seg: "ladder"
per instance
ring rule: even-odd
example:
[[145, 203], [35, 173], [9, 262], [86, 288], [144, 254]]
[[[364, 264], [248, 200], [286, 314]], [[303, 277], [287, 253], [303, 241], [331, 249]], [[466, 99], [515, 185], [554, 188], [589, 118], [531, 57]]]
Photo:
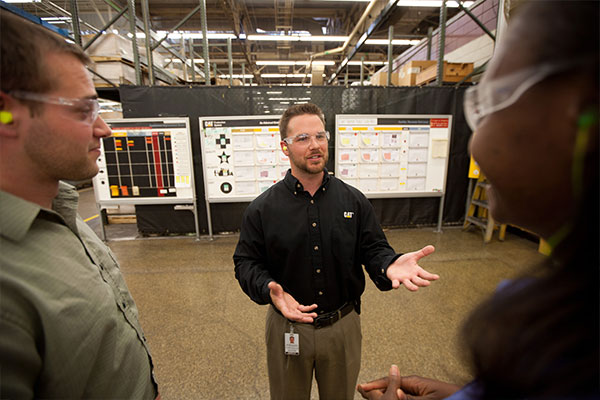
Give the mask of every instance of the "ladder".
[[491, 241], [493, 233], [496, 228], [499, 228], [499, 240], [504, 241], [506, 230], [506, 224], [497, 224], [489, 213], [486, 193], [486, 189], [488, 185], [487, 181], [484, 175], [480, 173], [469, 205], [463, 228], [466, 229], [472, 225], [475, 225], [483, 229], [484, 237], [484, 243], [488, 243]]

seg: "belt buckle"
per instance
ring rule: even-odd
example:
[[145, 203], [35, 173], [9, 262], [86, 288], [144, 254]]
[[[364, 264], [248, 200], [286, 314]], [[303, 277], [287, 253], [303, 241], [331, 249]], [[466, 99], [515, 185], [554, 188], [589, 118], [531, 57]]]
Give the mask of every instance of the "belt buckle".
[[322, 327], [321, 323], [322, 319], [319, 319], [318, 317], [314, 319], [313, 324], [315, 329], [318, 329]]
[[318, 317], [314, 320], [313, 324], [315, 328], [316, 329], [317, 329], [331, 325], [341, 319], [341, 309], [340, 311], [339, 309], [334, 312], [330, 313], [332, 315], [326, 316]]

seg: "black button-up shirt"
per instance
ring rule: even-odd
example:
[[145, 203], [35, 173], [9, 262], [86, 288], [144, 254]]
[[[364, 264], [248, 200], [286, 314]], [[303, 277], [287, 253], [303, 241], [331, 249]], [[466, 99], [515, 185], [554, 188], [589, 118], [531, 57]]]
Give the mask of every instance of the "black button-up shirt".
[[354, 301], [359, 302], [365, 286], [362, 264], [379, 290], [391, 290], [391, 282], [386, 276], [387, 267], [401, 254], [396, 254], [389, 244], [380, 226], [376, 220], [372, 205], [361, 192], [325, 172], [322, 185], [313, 196], [306, 192], [300, 182], [288, 171], [284, 179], [274, 185], [254, 200], [245, 211], [239, 240], [233, 257], [235, 265], [235, 275], [245, 293], [258, 304], [267, 304], [271, 302], [267, 284], [273, 280], [278, 283], [301, 304], [308, 305], [316, 303], [318, 314], [335, 310], [347, 302]]

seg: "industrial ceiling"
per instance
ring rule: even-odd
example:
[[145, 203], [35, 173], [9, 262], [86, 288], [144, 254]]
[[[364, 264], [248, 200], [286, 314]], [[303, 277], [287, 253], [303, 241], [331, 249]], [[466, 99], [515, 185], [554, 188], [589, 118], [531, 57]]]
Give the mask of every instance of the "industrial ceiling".
[[[361, 69], [366, 76], [380, 68], [388, 60], [389, 38], [393, 35], [392, 57], [396, 57], [418, 41], [427, 37], [428, 30], [438, 28], [441, 8], [429, 5], [433, 2], [420, 0], [424, 6], [404, 5], [406, 0], [343, 1], [323, 0], [296, 1], [292, 0], [205, 0], [205, 8], [199, 0], [116, 0], [52, 1], [42, 0], [29, 3], [17, 3], [13, 5], [32, 15], [38, 16], [73, 35], [72, 14], [79, 15], [81, 34], [94, 34], [103, 28], [124, 8], [133, 6], [136, 17], [138, 35], [143, 32], [144, 8], [147, 4], [148, 16], [147, 20], [154, 35], [151, 44], [155, 45], [165, 32], [175, 29], [179, 35], [169, 36], [157, 49], [163, 56], [161, 68], [175, 68], [178, 61], [175, 53], [185, 60], [190, 58], [189, 48], [193, 47], [196, 69], [193, 77], [189, 72], [177, 82], [204, 84], [204, 56], [208, 56], [214, 84], [215, 65], [218, 77], [229, 79], [230, 63], [234, 77], [247, 83], [262, 84], [304, 84], [337, 83], [350, 84], [359, 80]], [[106, 30], [126, 37], [131, 30], [128, 10]], [[203, 27], [208, 34], [208, 54], [204, 51], [202, 35]], [[447, 7], [447, 19], [461, 11], [456, 7]], [[206, 26], [202, 26], [204, 14], [206, 18]], [[230, 45], [224, 36], [230, 35]], [[141, 48], [145, 40], [138, 39]], [[374, 39], [380, 40], [372, 45]]]

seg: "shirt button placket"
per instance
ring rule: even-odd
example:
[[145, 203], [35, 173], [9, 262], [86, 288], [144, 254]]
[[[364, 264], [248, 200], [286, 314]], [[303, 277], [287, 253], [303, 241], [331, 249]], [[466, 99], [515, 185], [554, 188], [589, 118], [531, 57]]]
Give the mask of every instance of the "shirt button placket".
[[318, 208], [314, 198], [310, 198], [308, 209], [308, 218], [310, 226], [312, 227], [309, 232], [310, 236], [310, 242], [312, 247], [311, 262], [311, 266], [313, 271], [314, 287], [316, 291], [315, 294], [319, 297], [323, 296], [325, 292], [325, 277], [322, 268], [323, 264], [321, 243], [321, 239]]

